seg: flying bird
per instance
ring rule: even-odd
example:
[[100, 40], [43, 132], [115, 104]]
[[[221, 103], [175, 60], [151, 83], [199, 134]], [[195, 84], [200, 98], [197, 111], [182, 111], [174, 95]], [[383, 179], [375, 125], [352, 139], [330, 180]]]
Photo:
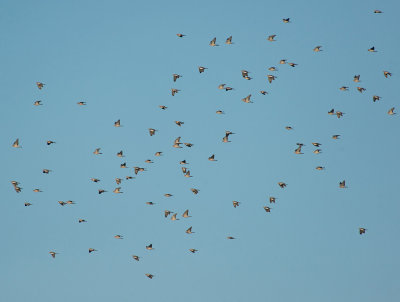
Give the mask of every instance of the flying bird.
[[199, 250], [195, 249], [190, 249], [188, 250], [192, 253], [195, 253]]
[[40, 90], [45, 86], [43, 85], [47, 85], [41, 82], [36, 82], [36, 84], [39, 90]]
[[188, 234], [192, 234], [195, 232], [192, 232], [192, 226], [188, 228], [185, 232]]
[[89, 248], [88, 252], [89, 250], [89, 254], [90, 253], [97, 251], [97, 250], [93, 248]]
[[100, 152], [101, 148], [96, 148], [94, 152], [92, 153], [96, 155], [103, 154]]
[[189, 210], [187, 209], [182, 215], [182, 217], [187, 218], [189, 218], [193, 216], [189, 216]]
[[55, 258], [56, 254], [59, 254], [53, 251], [50, 251], [49, 254], [53, 257], [51, 258]]
[[149, 132], [150, 136], [156, 135], [155, 134], [157, 130], [152, 128], [147, 129], [149, 130]]
[[232, 36], [231, 36], [227, 38], [225, 42], [225, 43], [231, 45], [229, 44], [233, 44], [232, 41]]
[[176, 96], [174, 95], [176, 94], [181, 90], [173, 88], [172, 87], [171, 92], [172, 96]]
[[144, 274], [150, 279], [151, 279], [155, 276], [153, 275], [148, 273]]
[[271, 208], [267, 206], [265, 206], [263, 207], [265, 211], [269, 213], [271, 210]]
[[394, 115], [397, 113], [394, 112], [395, 108], [395, 107], [393, 107], [389, 109], [388, 114], [390, 115]]
[[268, 36], [267, 40], [273, 42], [271, 41], [276, 41], [274, 38], [277, 36], [275, 35], [271, 35], [269, 36]]
[[318, 52], [322, 51], [321, 48], [323, 46], [316, 46], [313, 50], [314, 52]]
[[180, 78], [181, 77], [183, 76], [178, 74], [173, 74], [173, 81], [176, 82], [176, 80]]
[[286, 187], [288, 185], [286, 183], [282, 182], [278, 182], [278, 184], [282, 189]]
[[213, 154], [209, 157], [208, 158], [209, 161], [218, 161], [216, 160], [215, 159], [215, 155]]
[[281, 20], [285, 23], [290, 23], [290, 18], [285, 18], [287, 19], [284, 18]]
[[239, 206], [241, 202], [236, 201], [232, 201], [234, 209], [235, 208]]
[[38, 100], [34, 102], [34, 106], [39, 106], [44, 104], [40, 103], [43, 101]]
[[185, 36], [186, 36], [186, 35], [179, 33], [176, 34], [176, 35], [181, 38]]
[[340, 182], [339, 183], [339, 188], [347, 188], [345, 180], [344, 180]]
[[19, 144], [19, 139], [17, 138], [12, 145], [12, 147], [17, 148], [21, 148], [21, 146]]
[[215, 37], [210, 41], [209, 45], [212, 46], [218, 46], [220, 45], [216, 44], [216, 37]]
[[153, 244], [150, 244], [146, 246], [146, 249], [149, 250], [153, 250], [154, 249], [152, 245]]
[[190, 188], [190, 189], [196, 196], [198, 194], [200, 190], [194, 188]]
[[206, 70], [204, 69], [208, 69], [208, 68], [200, 66], [199, 68], [198, 66], [199, 73], [202, 73]]
[[367, 50], [370, 52], [377, 52], [375, 49], [375, 47], [372, 47]]
[[76, 103], [81, 106], [87, 105], [86, 104], [86, 102], [82, 101]]
[[121, 193], [122, 193], [124, 192], [120, 191], [121, 187], [118, 187], [114, 189], [113, 193], [118, 193], [116, 194]]
[[118, 120], [115, 122], [114, 121], [114, 126], [117, 127], [121, 127], [120, 119]]
[[359, 229], [359, 233], [360, 235], [365, 234], [366, 230], [365, 228], [360, 227]]
[[132, 255], [132, 257], [134, 260], [139, 261], [140, 257], [136, 255]]
[[391, 78], [392, 75], [393, 74], [388, 71], [383, 71], [383, 73], [386, 79], [387, 78], [390, 76]]

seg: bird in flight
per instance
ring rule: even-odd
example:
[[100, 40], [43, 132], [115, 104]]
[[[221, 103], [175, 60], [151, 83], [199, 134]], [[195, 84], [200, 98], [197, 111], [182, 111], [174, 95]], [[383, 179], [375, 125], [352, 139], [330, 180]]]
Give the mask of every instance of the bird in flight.
[[276, 41], [274, 38], [277, 36], [275, 35], [271, 35], [269, 36], [268, 36], [267, 40], [273, 42], [271, 41]]
[[176, 80], [180, 78], [181, 77], [183, 76], [178, 74], [173, 74], [173, 81], [176, 82]]
[[59, 254], [53, 251], [50, 251], [49, 254], [53, 257], [51, 258], [55, 258], [56, 254]]
[[359, 229], [359, 233], [360, 235], [365, 234], [366, 230], [365, 228], [360, 227]]
[[240, 202], [236, 201], [232, 201], [233, 205], [234, 208], [238, 207], [240, 204]]
[[278, 184], [282, 189], [286, 187], [288, 185], [286, 183], [282, 182], [278, 182]]
[[200, 66], [199, 68], [198, 66], [199, 73], [202, 73], [206, 70], [204, 69], [208, 69], [208, 68]]
[[225, 43], [230, 45], [233, 44], [232, 40], [232, 36], [231, 36], [227, 38]]
[[216, 44], [216, 37], [215, 37], [210, 41], [209, 45], [212, 46], [218, 46], [220, 45]]
[[19, 139], [17, 138], [12, 145], [12, 147], [17, 148], [22, 148], [19, 144]]
[[186, 36], [186, 35], [179, 33], [176, 34], [176, 35], [181, 38], [185, 36]]
[[44, 86], [45, 84], [41, 82], [36, 82], [36, 84], [39, 90], [41, 90]]

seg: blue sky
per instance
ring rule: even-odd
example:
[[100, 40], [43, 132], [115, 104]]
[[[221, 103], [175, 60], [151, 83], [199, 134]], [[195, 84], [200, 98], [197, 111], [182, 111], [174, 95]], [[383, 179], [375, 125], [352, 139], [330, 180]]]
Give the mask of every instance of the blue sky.
[[[400, 244], [397, 239], [400, 229], [398, 191], [399, 116], [386, 114], [391, 107], [399, 108], [396, 90], [399, 86], [398, 25], [396, 14], [400, 7], [397, 1], [311, 1], [155, 1], [151, 3], [131, 1], [4, 1], [0, 2], [2, 107], [0, 113], [2, 167], [0, 177], [3, 196], [0, 206], [0, 227], [1, 249], [0, 300], [9, 301], [173, 301], [398, 301], [400, 297], [398, 282]], [[116, 177], [134, 176], [133, 166], [147, 168], [133, 179], [121, 181], [121, 194], [114, 194]], [[184, 178], [178, 161], [187, 160], [193, 178]], [[171, 148], [176, 137], [194, 144], [192, 148]], [[165, 209], [178, 213], [178, 222], [163, 218]], [[333, 108], [346, 114], [339, 119], [326, 113]], [[322, 153], [314, 155], [312, 141], [321, 143]], [[234, 132], [229, 143], [221, 143], [226, 130]], [[10, 184], [13, 179], [24, 189], [18, 195]], [[303, 155], [293, 154], [297, 143], [304, 143]], [[251, 80], [247, 81], [240, 76], [243, 69], [250, 71]], [[295, 68], [278, 63], [282, 59], [299, 64]], [[61, 207], [57, 201], [73, 200], [77, 204]], [[235, 89], [227, 92], [217, 88], [222, 82]], [[246, 104], [240, 100], [250, 94], [254, 103]], [[224, 40], [232, 34], [234, 45], [226, 45]], [[278, 76], [270, 85], [267, 80], [268, 73]], [[158, 129], [155, 136], [149, 137], [148, 128]], [[10, 147], [18, 137], [22, 148]], [[208, 46], [215, 36], [220, 47]], [[37, 80], [46, 84], [41, 91], [35, 85]], [[368, 229], [364, 235], [357, 234], [359, 226]], [[361, 83], [353, 83], [353, 76], [360, 74]], [[341, 180], [346, 180], [347, 189], [338, 188]], [[269, 196], [277, 197], [276, 204], [269, 205]], [[393, 76], [385, 79], [383, 69], [392, 72]], [[174, 84], [172, 73], [183, 74]], [[172, 98], [171, 87], [182, 90]], [[276, 42], [266, 41], [271, 34], [276, 34]], [[280, 180], [288, 184], [284, 190], [278, 187]], [[232, 200], [241, 201], [240, 207], [233, 208]], [[209, 68], [203, 73], [197, 72], [200, 65]], [[184, 231], [191, 226], [195, 234], [188, 235]], [[322, 52], [312, 51], [316, 45], [322, 45]], [[101, 148], [102, 155], [93, 155], [95, 148]], [[374, 103], [372, 95], [380, 95], [382, 99]], [[180, 216], [188, 208], [191, 218]], [[144, 247], [151, 243], [155, 249], [149, 252]], [[32, 106], [36, 100], [41, 100], [44, 106]], [[357, 86], [367, 88], [363, 94], [356, 90]], [[53, 170], [49, 175], [41, 173], [44, 168]], [[201, 191], [195, 196], [189, 188], [196, 188]], [[174, 124], [176, 120], [185, 122], [181, 128]], [[206, 160], [215, 153], [216, 163]], [[90, 182], [91, 177], [102, 179], [99, 183]], [[124, 240], [114, 239], [115, 234], [124, 235]], [[348, 86], [350, 91], [339, 91], [340, 86]], [[335, 133], [342, 135], [337, 141], [331, 138]], [[139, 263], [132, 259], [132, 255], [141, 256]], [[100, 195], [96, 191], [101, 188], [109, 192]], [[145, 277], [146, 272], [155, 275], [152, 280]], [[195, 255], [189, 252], [190, 247], [199, 250]], [[122, 127], [112, 126], [120, 118]], [[78, 101], [88, 102], [86, 106], [77, 106]], [[315, 166], [324, 166], [326, 170], [316, 171]], [[272, 208], [269, 214], [263, 210], [266, 205]], [[284, 24], [281, 18], [290, 18], [290, 23]], [[115, 156], [121, 149], [125, 158]], [[89, 254], [88, 248], [96, 248], [97, 252]], [[373, 45], [377, 53], [366, 51]], [[47, 147], [47, 139], [57, 142]], [[53, 260], [50, 250], [58, 253]], [[128, 169], [119, 168], [124, 161]], [[220, 108], [226, 114], [216, 115]], [[188, 35], [178, 39], [177, 33]], [[279, 71], [267, 71], [272, 66]]]

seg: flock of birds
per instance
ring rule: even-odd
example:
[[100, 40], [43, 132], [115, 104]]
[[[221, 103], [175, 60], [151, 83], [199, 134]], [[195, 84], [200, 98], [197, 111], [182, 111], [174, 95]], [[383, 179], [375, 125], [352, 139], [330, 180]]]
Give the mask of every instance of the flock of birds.
[[[172, 147], [175, 148], [190, 148], [194, 145], [189, 142], [181, 142], [181, 137], [177, 137], [173, 142]], [[183, 160], [179, 162], [183, 175], [188, 178], [192, 177], [191, 172], [187, 166], [189, 163]], [[164, 217], [174, 221], [179, 220], [178, 213], [168, 210], [164, 210]], [[116, 194], [124, 193], [119, 185], [123, 182], [123, 178], [114, 178], [117, 186], [112, 192]], [[345, 113], [332, 108], [327, 114], [336, 116], [341, 119]], [[221, 139], [222, 143], [229, 143], [231, 135], [236, 134], [230, 131], [225, 131], [225, 135]], [[18, 181], [13, 180], [11, 182], [15, 192], [19, 193], [23, 190]], [[242, 77], [246, 80], [253, 80], [248, 70], [241, 70]], [[281, 59], [278, 64], [287, 64], [294, 69], [298, 64], [293, 62], [289, 62], [285, 59]], [[235, 89], [223, 83], [215, 86], [219, 89], [229, 91]], [[316, 154], [323, 152], [319, 147], [322, 145], [318, 142], [311, 142], [316, 149], [312, 152]], [[147, 170], [147, 168], [136, 166], [132, 168], [136, 175]], [[295, 154], [303, 154], [302, 149], [304, 143], [297, 143], [297, 147], [294, 151]], [[65, 206], [75, 204], [71, 199], [67, 201], [58, 201], [60, 206]], [[278, 78], [275, 74], [268, 74], [267, 79], [270, 84]], [[171, 76], [174, 84], [183, 76], [175, 73]], [[245, 103], [252, 103], [251, 99], [252, 95], [249, 94], [241, 100]], [[218, 47], [217, 39], [213, 38], [208, 44], [212, 47]], [[13, 142], [12, 147], [17, 148], [22, 148], [18, 138]], [[345, 180], [341, 180], [338, 185], [341, 190], [347, 188]], [[150, 136], [155, 136], [158, 130], [150, 127], [148, 130]], [[225, 44], [230, 45], [234, 44], [232, 35], [226, 39]], [[205, 73], [208, 68], [203, 66], [198, 66], [198, 73]], [[385, 69], [382, 74], [386, 78], [390, 78], [393, 74]], [[276, 34], [267, 36], [267, 41], [271, 42], [275, 42]], [[188, 209], [180, 216], [186, 219], [191, 217]], [[313, 48], [314, 53], [323, 51], [321, 44]], [[41, 82], [36, 82], [37, 88], [41, 91], [46, 85]], [[95, 148], [93, 154], [97, 156], [102, 154], [101, 148]], [[284, 190], [287, 186], [286, 182], [277, 182], [278, 186]], [[367, 229], [364, 227], [359, 227], [358, 231], [360, 235], [365, 234]], [[180, 89], [172, 88], [171, 93], [173, 97], [180, 92]], [[191, 226], [184, 231], [189, 235], [195, 233]], [[272, 66], [267, 69], [272, 73], [278, 72], [277, 67]], [[232, 202], [234, 209], [241, 205], [239, 201], [234, 200]], [[269, 204], [276, 203], [276, 197], [269, 196]], [[353, 80], [356, 84], [360, 82], [360, 75], [355, 75]], [[215, 154], [211, 154], [208, 158], [209, 161], [216, 162]], [[395, 108], [393, 107], [388, 110], [388, 115], [395, 115]], [[373, 102], [379, 101], [381, 97], [373, 94], [372, 98]], [[359, 86], [355, 88], [361, 93], [365, 92], [366, 88]], [[121, 119], [114, 122], [114, 127], [121, 127]], [[196, 188], [190, 188], [191, 192], [196, 195], [200, 190]], [[34, 102], [34, 106], [39, 106], [43, 105], [42, 101], [38, 100]], [[124, 239], [123, 235], [117, 234], [113, 238], [120, 240]], [[49, 174], [53, 171], [49, 169], [42, 169], [43, 174]], [[175, 124], [180, 127], [185, 124], [183, 121], [175, 121]], [[151, 243], [144, 247], [150, 251], [154, 249]], [[377, 52], [374, 46], [366, 50], [372, 53]], [[265, 212], [270, 213], [271, 209], [267, 204], [264, 208]], [[58, 253], [54, 251], [49, 251], [50, 254], [54, 259]], [[342, 91], [348, 91], [349, 87], [343, 86], [338, 88]], [[116, 154], [120, 158], [125, 157], [122, 150]], [[134, 260], [139, 261], [141, 257], [137, 255], [131, 255]], [[186, 35], [178, 32], [177, 37], [185, 39]], [[98, 194], [107, 193], [106, 189], [98, 189]], [[168, 107], [164, 105], [159, 105], [160, 110], [167, 110]], [[82, 106], [86, 106], [87, 102], [81, 101], [76, 104]], [[49, 140], [45, 143], [49, 146], [57, 142]], [[291, 23], [290, 18], [281, 19], [285, 23]], [[336, 140], [340, 138], [340, 134], [336, 134], [331, 137]], [[97, 178], [91, 178], [92, 182], [97, 183], [101, 180]], [[77, 223], [86, 223], [86, 219], [80, 218]], [[97, 251], [96, 249], [91, 247], [87, 252], [92, 253]], [[215, 114], [224, 114], [225, 111], [218, 109]], [[318, 165], [315, 169], [320, 171], [326, 168]], [[199, 250], [192, 248], [188, 251], [194, 254]], [[154, 275], [150, 273], [145, 273], [148, 278], [152, 279]], [[120, 168], [127, 168], [126, 162], [120, 164]], [[148, 159], [144, 162], [150, 165], [154, 160]], [[263, 95], [269, 94], [264, 89], [259, 92]], [[37, 193], [42, 192], [38, 187], [32, 190]], [[135, 177], [126, 175], [125, 180], [129, 180]], [[155, 152], [156, 157], [161, 156], [163, 152]], [[163, 195], [168, 198], [174, 195], [167, 193]], [[236, 238], [232, 236], [226, 236], [227, 239], [232, 240]], [[284, 127], [289, 131], [294, 129], [290, 126]], [[375, 9], [374, 13], [379, 14], [383, 12]], [[25, 202], [26, 207], [31, 206], [31, 203]], [[147, 202], [148, 205], [154, 205], [154, 202]]]

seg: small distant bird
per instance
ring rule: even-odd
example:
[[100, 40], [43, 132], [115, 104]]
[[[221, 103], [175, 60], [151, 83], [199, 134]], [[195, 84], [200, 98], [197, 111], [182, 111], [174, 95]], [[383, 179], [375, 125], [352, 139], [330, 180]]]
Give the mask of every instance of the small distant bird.
[[282, 182], [278, 182], [278, 184], [282, 189], [286, 187], [288, 185], [286, 183]]
[[265, 95], [269, 93], [267, 91], [263, 91], [263, 90], [259, 92], [263, 95]]
[[81, 223], [88, 222], [84, 219], [80, 219], [79, 218], [78, 223]]
[[190, 189], [196, 196], [198, 194], [200, 190], [194, 188], [190, 188]]
[[221, 110], [217, 110], [216, 113], [219, 114], [225, 114], [225, 112]]
[[290, 18], [285, 18], [287, 19], [284, 18], [281, 20], [285, 23], [290, 23]]
[[355, 75], [353, 79], [354, 82], [360, 82], [360, 75]]
[[375, 102], [381, 99], [381, 97], [379, 96], [374, 95], [373, 98], [373, 102]]
[[199, 73], [202, 73], [206, 70], [204, 69], [208, 69], [208, 68], [200, 66], [199, 68], [198, 66]]
[[144, 161], [147, 163], [154, 163], [152, 160], [148, 159]]
[[134, 260], [139, 261], [140, 257], [136, 255], [132, 255], [132, 257]]
[[339, 139], [340, 135], [333, 135], [332, 138], [335, 139]]
[[174, 95], [176, 94], [181, 90], [173, 88], [172, 87], [171, 92], [172, 96], [176, 96]]
[[66, 205], [66, 202], [62, 201], [58, 201], [58, 203], [62, 206]]
[[168, 210], [165, 210], [164, 213], [164, 217], [167, 218], [172, 212]]
[[190, 148], [191, 147], [194, 145], [191, 143], [184, 143], [185, 146]]
[[253, 103], [250, 98], [251, 98], [251, 94], [241, 100], [244, 102], [247, 103]]
[[38, 100], [34, 102], [34, 106], [39, 106], [44, 104], [40, 103], [43, 101]]
[[288, 63], [289, 66], [294, 67], [298, 65], [299, 64], [293, 63]]
[[378, 14], [383, 13], [381, 10], [374, 10], [374, 13]]
[[329, 111], [328, 112], [329, 115], [334, 115], [335, 114], [335, 110], [334, 109], [332, 109]]
[[226, 238], [230, 240], [237, 239], [235, 237], [229, 236]]
[[166, 197], [172, 197], [174, 195], [167, 193], [163, 195]]
[[361, 93], [364, 91], [366, 91], [366, 89], [361, 87], [357, 87], [357, 90]]
[[277, 68], [273, 66], [271, 67], [269, 67], [268, 70], [271, 71], [277, 71]]
[[276, 202], [276, 198], [274, 197], [270, 197], [269, 200], [270, 203], [275, 203]]
[[124, 193], [120, 191], [121, 187], [118, 187], [114, 189], [113, 193]]
[[267, 40], [270, 41], [276, 41], [274, 38], [277, 36], [275, 35], [272, 35], [268, 36]]
[[39, 90], [41, 90], [44, 86], [45, 84], [41, 82], [36, 82], [36, 84]]
[[125, 179], [128, 180], [134, 179], [134, 177], [130, 176], [126, 176]]
[[114, 238], [117, 239], [123, 239], [123, 236], [121, 235], [115, 235]]
[[344, 179], [343, 181], [339, 182], [339, 188], [347, 188], [346, 185], [346, 183]]
[[318, 154], [322, 152], [322, 150], [321, 149], [317, 149], [313, 151], [314, 154]]
[[25, 207], [33, 205], [31, 203], [27, 202], [25, 202], [24, 205]]
[[263, 207], [265, 211], [269, 213], [271, 210], [271, 208], [267, 206], [265, 206]]
[[179, 126], [180, 128], [181, 126], [182, 125], [185, 123], [181, 121], [175, 121], [175, 124]]
[[183, 160], [181, 161], [180, 162], [181, 165], [188, 164], [190, 163], [186, 162], [186, 160]]
[[76, 103], [81, 106], [87, 105], [86, 104], [86, 102], [82, 101]]
[[199, 250], [195, 249], [190, 249], [188, 250], [192, 253], [195, 253]]
[[227, 84], [220, 84], [218, 87], [218, 89], [225, 89], [225, 85]]
[[321, 166], [317, 166], [316, 169], [317, 170], [324, 170], [325, 168]]
[[21, 146], [19, 144], [19, 139], [17, 138], [12, 145], [12, 147], [17, 148], [21, 148]]
[[139, 172], [143, 172], [147, 170], [144, 168], [138, 167], [134, 167], [134, 172], [136, 176]]
[[313, 50], [314, 52], [318, 52], [322, 51], [321, 48], [323, 46], [316, 46]]
[[43, 192], [41, 190], [36, 188], [36, 189], [33, 190], [33, 192]]
[[246, 70], [242, 70], [241, 73], [243, 78], [248, 77], [249, 72]]
[[46, 142], [48, 146], [49, 145], [56, 143], [53, 141], [49, 140]]
[[[50, 251], [49, 253], [54, 259], [56, 255], [57, 254], [59, 254], [53, 251]], [[41, 89], [40, 87], [39, 89]]]
[[273, 75], [267, 75], [267, 80], [268, 78], [269, 83], [273, 83], [271, 82], [277, 78], [277, 77]]
[[183, 76], [178, 74], [173, 74], [173, 81], [176, 82], [176, 80], [180, 78], [181, 77]]
[[176, 35], [181, 38], [185, 36], [186, 36], [186, 35], [180, 33], [176, 34]]
[[100, 179], [95, 178], [91, 178], [91, 181], [96, 182], [94, 183], [100, 182]]
[[116, 178], [115, 180], [117, 185], [121, 184], [122, 180], [121, 178]]
[[147, 129], [149, 130], [149, 132], [150, 136], [156, 135], [155, 134], [157, 130], [152, 128]]
[[106, 190], [100, 189], [98, 190], [98, 194], [101, 194], [107, 192]]
[[397, 113], [394, 112], [395, 108], [395, 107], [393, 107], [389, 109], [388, 114], [390, 115], [394, 115]]
[[171, 216], [171, 220], [174, 221], [179, 220], [177, 217], [177, 213], [175, 213]]
[[213, 154], [207, 159], [210, 161], [218, 161], [216, 160], [215, 159], [215, 155]]
[[349, 89], [349, 87], [345, 86], [340, 87], [340, 90], [343, 91], [348, 91]]
[[96, 148], [94, 152], [92, 153], [96, 155], [103, 154], [100, 152], [101, 148]]
[[218, 46], [220, 45], [216, 44], [216, 37], [215, 37], [210, 41], [209, 45], [212, 46]]
[[285, 59], [281, 59], [279, 63], [280, 64], [286, 64], [287, 62], [287, 60]]
[[68, 204], [76, 204], [74, 201], [70, 200], [69, 200], [65, 203]]
[[165, 110], [169, 107], [167, 107], [163, 105], [159, 105], [159, 108], [163, 109], [161, 110]]
[[313, 142], [312, 145], [314, 145], [316, 147], [320, 147], [322, 144], [315, 142]]
[[47, 174], [48, 174], [53, 171], [48, 169], [44, 169], [43, 168], [42, 173]]
[[226, 39], [225, 43], [231, 45], [229, 44], [233, 44], [232, 40], [232, 36], [230, 36]]
[[115, 128], [116, 127], [120, 127], [121, 126], [120, 119], [118, 120], [115, 122], [114, 123]]
[[163, 152], [157, 152], [156, 151], [155, 156], [161, 156]]
[[195, 232], [192, 232], [192, 226], [188, 228], [185, 232], [188, 234], [192, 234]]
[[383, 73], [386, 79], [387, 78], [389, 77], [387, 76], [393, 76], [391, 75], [393, 74], [388, 71], [383, 71]]
[[153, 275], [148, 273], [144, 274], [150, 279], [151, 279], [155, 276]]
[[236, 201], [232, 201], [233, 205], [234, 208], [238, 207], [240, 204], [240, 202]]
[[117, 153], [117, 157], [124, 157], [123, 152], [122, 150]]
[[120, 168], [127, 168], [127, 165], [125, 161], [124, 163], [120, 164]]
[[340, 111], [337, 111], [336, 114], [338, 118], [342, 117], [344, 113]]
[[286, 126], [285, 129], [288, 130], [292, 130], [294, 129], [290, 126]]
[[377, 52], [375, 49], [375, 47], [372, 47], [367, 50], [370, 52]]
[[89, 248], [89, 253], [91, 253], [97, 251], [97, 250], [93, 248]]
[[359, 229], [359, 233], [360, 235], [365, 234], [366, 230], [365, 228], [360, 227]]
[[153, 244], [150, 244], [146, 246], [146, 249], [149, 250], [153, 250], [154, 249], [152, 245]]
[[299, 147], [295, 149], [294, 153], [297, 154], [305, 154], [301, 152], [301, 148], [302, 148], [300, 145]]
[[184, 176], [188, 178], [193, 177], [190, 175], [190, 171], [188, 170], [185, 174]]

